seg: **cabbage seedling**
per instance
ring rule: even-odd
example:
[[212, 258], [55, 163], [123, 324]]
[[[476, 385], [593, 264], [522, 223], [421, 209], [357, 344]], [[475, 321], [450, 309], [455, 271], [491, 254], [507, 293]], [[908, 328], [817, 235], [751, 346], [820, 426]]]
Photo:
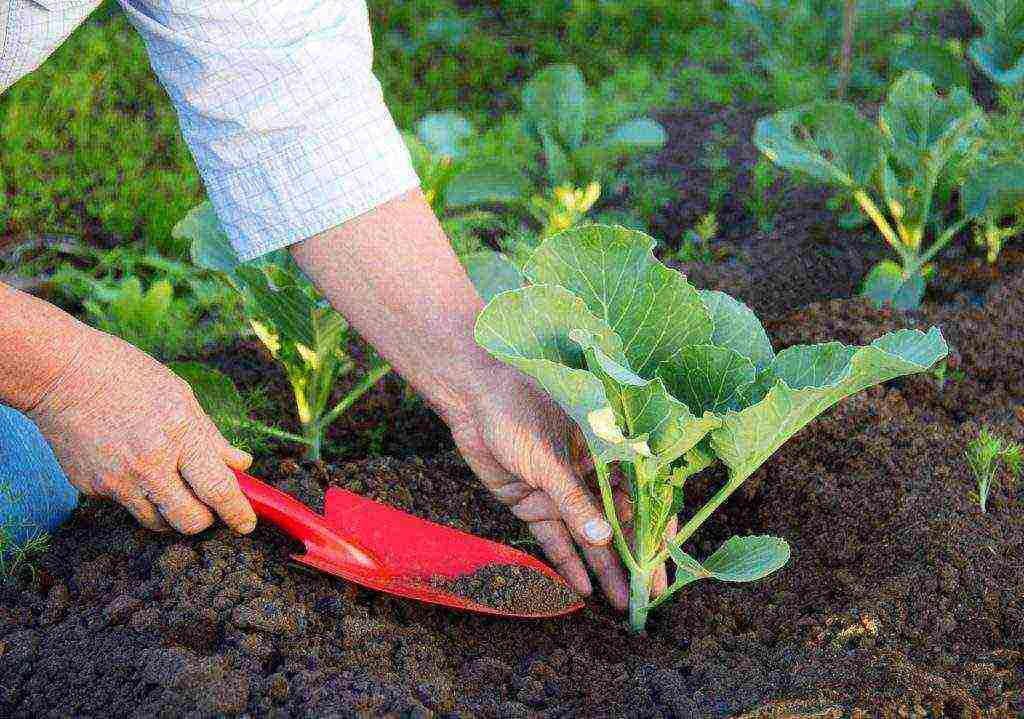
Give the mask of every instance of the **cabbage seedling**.
[[[759, 149], [777, 165], [835, 187], [846, 193], [872, 222], [899, 259], [899, 263], [887, 260], [875, 266], [865, 280], [863, 291], [872, 300], [905, 309], [916, 307], [923, 297], [929, 263], [974, 217], [966, 214], [947, 224], [942, 214], [943, 198], [962, 183], [963, 168], [978, 157], [982, 143], [979, 130], [985, 116], [966, 90], [957, 87], [945, 95], [938, 94], [928, 76], [910, 71], [894, 82], [879, 113], [878, 127], [862, 117], [852, 105], [822, 100], [764, 118], [757, 123], [754, 140]], [[925, 236], [932, 227], [934, 240], [926, 247]]]
[[309, 459], [320, 460], [323, 437], [327, 427], [391, 370], [389, 365], [381, 362], [370, 368], [359, 382], [333, 407], [327, 408], [337, 379], [354, 369], [356, 363], [344, 352], [349, 339], [348, 323], [320, 297], [286, 252], [279, 251], [257, 261], [241, 263], [222, 229], [211, 204], [206, 202], [192, 209], [175, 227], [174, 236], [191, 241], [192, 260], [196, 265], [217, 273], [243, 298], [245, 314], [254, 332], [284, 369], [292, 389]]
[[[741, 583], [762, 578], [784, 565], [791, 553], [785, 540], [766, 536], [733, 537], [701, 563], [682, 548], [709, 516], [786, 441], [819, 414], [848, 395], [888, 379], [927, 370], [948, 353], [940, 331], [903, 330], [886, 335], [861, 348], [836, 343], [792, 347], [776, 354], [759, 320], [744, 304], [721, 292], [696, 290], [681, 274], [660, 264], [651, 252], [655, 242], [645, 234], [619, 227], [590, 226], [566, 231], [543, 242], [524, 268], [529, 285], [495, 295], [477, 319], [476, 341], [493, 355], [533, 378], [581, 428], [593, 458], [605, 512], [613, 528], [615, 544], [631, 576], [628, 620], [635, 631], [643, 631], [649, 611], [686, 585], [702, 578]], [[686, 506], [685, 483], [693, 475], [721, 461], [728, 470], [728, 478], [711, 499], [688, 515], [677, 535], [662, 543], [669, 519]], [[608, 465], [617, 462], [627, 480], [633, 504], [634, 540], [627, 541], [613, 504]], [[665, 595], [650, 599], [651, 574], [670, 557], [676, 566], [675, 579]]]

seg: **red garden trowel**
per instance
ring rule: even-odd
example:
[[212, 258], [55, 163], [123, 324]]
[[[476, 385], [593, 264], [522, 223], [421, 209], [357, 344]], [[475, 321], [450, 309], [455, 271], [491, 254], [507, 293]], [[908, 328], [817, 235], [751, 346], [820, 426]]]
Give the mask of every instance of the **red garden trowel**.
[[[464, 610], [516, 618], [539, 618], [560, 616], [580, 609], [584, 604], [573, 596], [559, 575], [534, 557], [499, 543], [486, 540], [455, 529], [418, 518], [389, 506], [336, 487], [328, 487], [325, 497], [323, 517], [293, 497], [243, 472], [235, 471], [240, 486], [260, 519], [270, 522], [290, 537], [303, 543], [307, 553], [291, 557], [298, 562], [378, 591]], [[459, 580], [486, 569], [489, 565], [517, 567], [539, 573], [542, 584], [550, 586], [552, 596], [573, 598], [517, 609], [495, 608], [458, 593]]]

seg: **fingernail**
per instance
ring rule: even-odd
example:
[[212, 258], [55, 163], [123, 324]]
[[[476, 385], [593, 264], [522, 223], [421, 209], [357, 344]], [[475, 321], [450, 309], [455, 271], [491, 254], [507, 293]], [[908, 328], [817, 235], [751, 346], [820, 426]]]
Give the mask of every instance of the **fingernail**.
[[596, 543], [605, 541], [611, 536], [611, 527], [607, 522], [601, 519], [593, 519], [586, 522], [583, 527], [583, 534], [588, 541]]

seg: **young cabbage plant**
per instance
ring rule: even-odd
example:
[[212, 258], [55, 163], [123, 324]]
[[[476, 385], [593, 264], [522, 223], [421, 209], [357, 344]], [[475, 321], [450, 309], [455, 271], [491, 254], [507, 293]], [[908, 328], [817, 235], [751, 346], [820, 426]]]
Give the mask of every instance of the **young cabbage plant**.
[[320, 297], [286, 252], [279, 251], [257, 261], [241, 263], [222, 229], [211, 204], [206, 202], [193, 209], [175, 226], [175, 236], [190, 241], [192, 261], [197, 265], [218, 274], [244, 299], [244, 312], [254, 332], [284, 369], [292, 389], [309, 459], [320, 460], [324, 433], [333, 422], [390, 371], [390, 366], [383, 362], [372, 366], [344, 398], [332, 407], [328, 407], [337, 380], [355, 369], [355, 362], [345, 353], [350, 336], [348, 323]]
[[994, 82], [1002, 86], [1020, 88], [1024, 87], [1024, 0], [965, 0], [965, 4], [982, 28], [983, 36], [973, 39], [968, 48], [968, 54], [981, 71]]
[[[733, 537], [701, 563], [682, 548], [715, 510], [785, 442], [818, 415], [843, 398], [869, 386], [907, 374], [926, 371], [948, 352], [940, 331], [905, 330], [886, 335], [861, 348], [835, 342], [790, 348], [776, 354], [758, 318], [742, 303], [721, 292], [696, 290], [684, 276], [655, 260], [651, 237], [625, 228], [594, 225], [570, 230], [544, 241], [524, 268], [528, 286], [500, 293], [490, 301], [477, 320], [476, 339], [491, 355], [531, 376], [580, 427], [594, 461], [604, 509], [613, 528], [615, 544], [630, 575], [629, 621], [634, 630], [643, 631], [649, 611], [685, 586], [700, 579], [741, 582], [759, 579], [783, 566], [791, 553], [785, 540], [764, 536]], [[687, 482], [691, 476], [719, 462], [728, 469], [728, 479], [702, 507], [688, 507]], [[616, 462], [627, 480], [633, 504], [633, 541], [628, 541], [614, 507], [609, 469]], [[654, 570], [669, 558], [675, 563], [675, 580], [663, 596], [652, 600], [649, 589]], [[669, 519], [682, 509], [690, 510], [678, 533], [663, 543]]]
[[[943, 200], [962, 184], [965, 167], [981, 153], [983, 113], [965, 89], [955, 88], [945, 95], [937, 93], [930, 78], [914, 71], [895, 80], [880, 111], [877, 126], [860, 116], [852, 104], [818, 101], [759, 120], [753, 140], [760, 150], [778, 166], [830, 185], [847, 195], [872, 222], [897, 256], [899, 263], [887, 260], [875, 266], [865, 279], [863, 293], [878, 303], [890, 303], [899, 308], [916, 308], [923, 296], [930, 262], [974, 217], [966, 215], [946, 220]], [[933, 240], [925, 243], [930, 229]]]
[[548, 182], [553, 188], [565, 185], [581, 188], [595, 181], [600, 182], [611, 179], [611, 173], [618, 162], [663, 148], [668, 136], [659, 123], [649, 118], [636, 118], [604, 130], [599, 130], [590, 91], [578, 66], [559, 63], [542, 69], [524, 85], [521, 98], [527, 130], [541, 146]]

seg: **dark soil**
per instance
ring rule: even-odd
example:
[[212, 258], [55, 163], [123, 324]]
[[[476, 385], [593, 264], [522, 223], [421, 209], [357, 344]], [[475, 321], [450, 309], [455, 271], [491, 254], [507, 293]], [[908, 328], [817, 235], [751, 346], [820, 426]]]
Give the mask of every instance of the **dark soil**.
[[[0, 716], [253, 716], [978, 717], [1024, 717], [1024, 495], [1003, 476], [990, 495], [988, 514], [980, 513], [962, 452], [983, 422], [1006, 437], [1024, 441], [1024, 274], [996, 282], [979, 299], [970, 292], [912, 315], [872, 310], [856, 299], [818, 303], [771, 323], [778, 346], [833, 338], [863, 343], [890, 328], [940, 323], [955, 349], [955, 369], [943, 387], [928, 374], [890, 383], [845, 401], [791, 441], [703, 527], [687, 550], [702, 558], [733, 534], [772, 533], [790, 540], [794, 557], [786, 568], [754, 585], [699, 582], [652, 615], [646, 639], [626, 632], [623, 618], [594, 597], [585, 609], [561, 620], [505, 621], [386, 597], [286, 563], [291, 544], [265, 528], [244, 539], [218, 529], [193, 538], [158, 536], [137, 528], [121, 509], [91, 501], [78, 510], [41, 563], [38, 579], [0, 590]], [[521, 524], [486, 494], [457, 457], [447, 453], [421, 459], [374, 459], [328, 467], [265, 459], [255, 472], [316, 506], [330, 482], [475, 533], [531, 549]], [[713, 492], [723, 476], [715, 471], [692, 482], [691, 507]]]
[[451, 580], [441, 576], [431, 582], [435, 587], [492, 608], [517, 613], [545, 613], [562, 611], [581, 599], [568, 587], [531, 568], [518, 565], [488, 565], [470, 574]]

